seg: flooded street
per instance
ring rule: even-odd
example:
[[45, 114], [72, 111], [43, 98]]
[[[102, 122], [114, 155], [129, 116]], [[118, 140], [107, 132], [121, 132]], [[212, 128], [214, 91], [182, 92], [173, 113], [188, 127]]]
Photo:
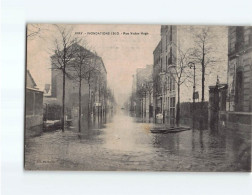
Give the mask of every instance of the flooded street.
[[137, 123], [135, 118], [129, 116], [121, 111], [119, 111], [110, 122], [99, 128], [87, 130], [80, 134], [70, 128], [63, 133], [59, 130], [57, 131], [44, 133], [40, 136], [26, 139], [25, 148], [25, 169], [50, 170], [87, 170], [91, 171], [98, 170], [112, 171], [121, 170], [138, 171], [136, 170], [151, 171], [250, 171], [251, 161], [250, 136], [249, 132], [236, 132], [229, 130], [222, 130], [218, 132], [213, 132], [209, 130], [190, 130], [178, 133], [158, 134], [151, 133], [150, 129], [155, 125], [150, 123]]

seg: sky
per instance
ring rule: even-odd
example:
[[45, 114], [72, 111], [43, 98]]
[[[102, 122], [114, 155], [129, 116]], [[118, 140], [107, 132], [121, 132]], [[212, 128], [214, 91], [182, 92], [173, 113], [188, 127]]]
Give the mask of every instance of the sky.
[[[114, 92], [119, 102], [121, 100], [120, 96], [128, 94], [131, 92], [132, 84], [132, 75], [135, 74], [137, 68], [142, 68], [149, 64], [153, 64], [153, 52], [160, 39], [160, 25], [72, 25], [74, 36], [84, 38], [91, 49], [96, 51], [98, 55], [102, 57], [104, 63], [107, 70], [108, 85]], [[44, 29], [39, 36], [27, 40], [27, 66], [39, 88], [43, 90], [45, 83], [50, 83], [51, 76], [50, 71], [50, 57], [53, 53], [53, 43], [54, 39], [57, 34], [53, 25], [43, 24], [40, 29]], [[97, 34], [98, 32], [102, 34]], [[105, 35], [101, 33], [106, 33]]]
[[[83, 38], [87, 44], [87, 47], [98, 54], [102, 58], [107, 70], [107, 75], [108, 85], [114, 92], [117, 102], [123, 104], [127, 96], [131, 93], [132, 85], [132, 75], [136, 73], [136, 68], [144, 68], [146, 65], [153, 64], [153, 52], [161, 38], [160, 33], [161, 25], [96, 25], [92, 25], [88, 24], [84, 25], [76, 25], [67, 25], [67, 27], [72, 28], [73, 37], [79, 38]], [[50, 56], [53, 55], [55, 45], [54, 44], [55, 39], [59, 37], [59, 35], [54, 25], [50, 24], [40, 24], [41, 32], [39, 35], [27, 39], [27, 68], [31, 73], [39, 89], [44, 90], [44, 85], [48, 83], [51, 84], [51, 68]], [[223, 61], [216, 66], [209, 69], [213, 72], [206, 79], [206, 91], [208, 85], [212, 85], [215, 84], [217, 75], [219, 76], [221, 82], [226, 83], [227, 55], [227, 27], [213, 26], [211, 28], [212, 33], [216, 35], [214, 43], [216, 47], [216, 53]], [[184, 47], [191, 47], [193, 44], [193, 40], [191, 35], [190, 26], [180, 26], [180, 30], [181, 44], [186, 43]], [[191, 83], [186, 86], [182, 86], [181, 94], [181, 101], [191, 101], [192, 89]], [[200, 91], [200, 71], [198, 71], [196, 80], [197, 84], [196, 89]], [[200, 30], [200, 26], [193, 30]], [[208, 93], [206, 93], [206, 101], [208, 98]], [[31, 28], [28, 24], [28, 29]]]

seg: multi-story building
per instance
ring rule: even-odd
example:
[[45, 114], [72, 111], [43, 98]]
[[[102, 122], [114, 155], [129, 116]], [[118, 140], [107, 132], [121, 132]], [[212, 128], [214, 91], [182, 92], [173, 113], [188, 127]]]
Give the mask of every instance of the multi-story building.
[[241, 123], [246, 126], [246, 124], [251, 126], [252, 110], [252, 61], [252, 27], [246, 26], [231, 26], [228, 30], [228, 83], [227, 102], [226, 109], [229, 113], [228, 116], [229, 122], [234, 122]]
[[252, 27], [238, 26], [240, 27], [231, 26], [233, 27], [229, 27], [228, 36], [228, 94], [227, 109], [228, 111], [247, 112], [252, 112], [252, 76], [251, 78], [252, 72]]
[[[84, 50], [82, 51], [89, 52], [91, 60], [96, 71], [94, 72], [90, 72], [90, 77], [89, 81], [85, 78], [82, 79], [81, 87], [82, 117], [87, 119], [88, 114], [94, 118], [100, 117], [105, 115], [106, 106], [107, 86], [107, 72], [104, 64], [102, 58], [88, 50], [79, 45], [76, 45]], [[66, 116], [72, 118], [78, 116], [79, 102], [79, 83], [75, 81], [77, 80], [72, 78], [73, 73], [73, 69], [69, 67], [66, 67], [66, 71], [67, 73], [65, 83], [65, 96]], [[57, 59], [54, 54], [51, 58], [52, 63], [51, 84], [51, 97], [54, 104], [62, 105], [63, 87], [63, 76], [62, 71], [56, 68]], [[47, 102], [50, 104], [50, 101]]]
[[209, 89], [210, 96], [209, 102], [210, 106], [209, 113], [210, 127], [222, 126], [233, 129], [240, 130], [246, 130], [251, 131], [252, 115], [252, 48], [252, 27], [240, 26], [231, 26], [228, 30], [228, 64], [227, 81], [227, 85], [220, 84], [217, 82], [216, 86], [210, 86]]
[[154, 115], [159, 114], [157, 113], [162, 113], [162, 99], [161, 82], [160, 76], [161, 68], [161, 41], [160, 41], [155, 49], [153, 53], [154, 58], [153, 73], [153, 97], [154, 111]]
[[176, 66], [177, 41], [177, 27], [170, 25], [161, 25], [161, 39], [153, 53], [154, 57], [153, 76], [153, 82], [154, 90], [153, 88], [154, 105], [155, 115], [159, 114], [163, 114], [163, 119], [174, 123], [176, 107], [176, 92], [174, 72], [174, 66]]

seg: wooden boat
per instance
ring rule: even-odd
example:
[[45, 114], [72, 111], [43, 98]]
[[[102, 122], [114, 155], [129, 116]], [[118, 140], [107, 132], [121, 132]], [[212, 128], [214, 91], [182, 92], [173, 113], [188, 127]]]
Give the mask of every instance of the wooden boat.
[[150, 130], [152, 134], [153, 133], [159, 133], [163, 134], [172, 133], [176, 133], [189, 130], [191, 129], [188, 127], [170, 127], [168, 128], [154, 128]]

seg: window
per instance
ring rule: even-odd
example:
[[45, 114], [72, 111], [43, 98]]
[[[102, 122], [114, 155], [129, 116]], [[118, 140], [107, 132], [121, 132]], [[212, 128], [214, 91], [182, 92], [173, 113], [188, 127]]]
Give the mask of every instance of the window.
[[175, 89], [175, 80], [172, 75], [170, 78], [170, 91], [174, 91]]
[[173, 119], [175, 116], [175, 97], [171, 97], [170, 100], [170, 115]]
[[161, 73], [163, 71], [162, 60], [162, 56], [161, 59]]
[[170, 53], [169, 64], [172, 64], [172, 47], [170, 47]]
[[172, 87], [173, 83], [172, 85], [173, 81], [171, 76], [170, 78], [170, 88], [169, 86], [170, 91], [172, 91]]
[[236, 27], [236, 39], [235, 50], [238, 51], [241, 49], [244, 43], [244, 27], [240, 26], [238, 27]]
[[235, 110], [238, 111], [243, 111], [243, 74], [242, 70], [238, 70], [236, 74], [236, 82], [235, 97]]
[[172, 43], [172, 26], [170, 26], [170, 40]]
[[167, 83], [168, 81], [167, 86], [167, 90], [170, 90], [170, 77], [167, 77]]
[[166, 51], [167, 51], [168, 39], [168, 34], [166, 34]]
[[169, 110], [169, 97], [167, 97], [167, 110]]
[[167, 55], [166, 57], [166, 73], [167, 71], [168, 64], [167, 59]]
[[175, 78], [172, 77], [173, 82], [172, 85], [172, 89], [174, 92], [175, 88]]

